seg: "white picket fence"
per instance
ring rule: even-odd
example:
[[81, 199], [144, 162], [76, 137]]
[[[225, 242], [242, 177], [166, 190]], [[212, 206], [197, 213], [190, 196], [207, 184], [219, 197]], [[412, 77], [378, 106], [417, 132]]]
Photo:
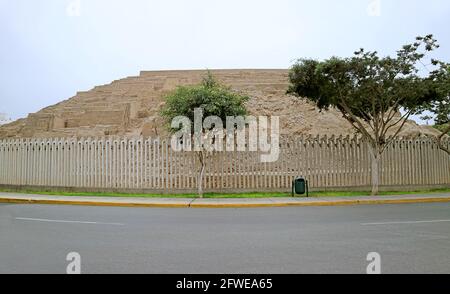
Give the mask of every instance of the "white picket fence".
[[[75, 188], [85, 189], [92, 188], [108, 190], [191, 191], [196, 190], [199, 165], [196, 155], [192, 152], [174, 152], [170, 146], [170, 140], [164, 140], [147, 138], [133, 139], [122, 139], [114, 138], [92, 139], [22, 139], [0, 141], [0, 186], [33, 186]], [[306, 176], [313, 189], [350, 188], [370, 187], [370, 160], [367, 143], [357, 138], [343, 137], [298, 137], [300, 138], [282, 138], [280, 159], [273, 163], [260, 163], [260, 152], [225, 152], [208, 154], [204, 182], [206, 191], [260, 191], [289, 190], [293, 178], [297, 176]], [[381, 167], [381, 185], [389, 187], [434, 186], [450, 185], [450, 156], [439, 149], [432, 139], [425, 138], [396, 140], [384, 154]]]

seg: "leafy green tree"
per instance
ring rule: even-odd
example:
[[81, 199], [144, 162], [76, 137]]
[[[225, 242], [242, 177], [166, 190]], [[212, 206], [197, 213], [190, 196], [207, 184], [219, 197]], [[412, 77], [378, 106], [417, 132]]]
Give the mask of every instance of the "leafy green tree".
[[428, 53], [439, 47], [432, 35], [424, 37], [418, 37], [414, 43], [402, 47], [395, 57], [380, 57], [377, 52], [366, 52], [363, 48], [356, 52], [353, 57], [347, 58], [333, 57], [322, 62], [309, 59], [301, 59], [292, 68], [289, 75], [291, 84], [287, 93], [293, 94], [313, 102], [322, 110], [334, 108], [340, 111], [345, 119], [369, 142], [371, 156], [372, 188], [372, 194], [377, 195], [379, 191], [379, 166], [382, 154], [389, 145], [400, 132], [411, 115], [419, 113], [421, 108], [428, 103], [440, 100], [439, 86], [434, 75], [430, 73], [423, 75], [421, 70]]
[[432, 113], [435, 117], [435, 124], [437, 129], [441, 131], [441, 135], [436, 138], [436, 141], [440, 149], [444, 151], [450, 155], [450, 150], [443, 145], [443, 140], [446, 136], [450, 134], [450, 64], [434, 60], [432, 65], [439, 66], [439, 68], [431, 72], [432, 79], [439, 84], [438, 90], [440, 99], [432, 101], [425, 106], [425, 110], [427, 110]]
[[[245, 102], [248, 101], [249, 97], [234, 92], [229, 88], [219, 83], [208, 70], [207, 74], [200, 85], [179, 87], [174, 91], [166, 96], [166, 103], [161, 113], [169, 124], [176, 118], [182, 116], [187, 117], [192, 122], [194, 122], [194, 116], [196, 109], [202, 109], [204, 117], [210, 117], [215, 116], [221, 119], [222, 123], [226, 121], [227, 117], [231, 116], [235, 117], [240, 116], [244, 116], [248, 113], [245, 107]], [[208, 151], [202, 146], [201, 150], [193, 150], [197, 153], [201, 168], [198, 175], [198, 194], [201, 199], [203, 196], [203, 176], [205, 168], [205, 161]], [[204, 129], [202, 124], [202, 133], [205, 134], [210, 130]], [[170, 128], [172, 132], [180, 131], [178, 129]], [[194, 135], [194, 128], [191, 128], [192, 135]]]

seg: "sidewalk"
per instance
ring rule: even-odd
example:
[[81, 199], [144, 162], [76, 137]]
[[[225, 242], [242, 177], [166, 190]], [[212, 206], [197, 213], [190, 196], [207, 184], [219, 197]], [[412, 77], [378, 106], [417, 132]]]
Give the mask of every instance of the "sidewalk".
[[381, 196], [373, 197], [369, 196], [353, 197], [327, 197], [295, 198], [269, 198], [247, 199], [198, 199], [176, 198], [146, 198], [124, 197], [89, 197], [37, 195], [14, 193], [8, 193], [0, 192], [0, 203], [35, 204], [72, 205], [101, 206], [134, 207], [186, 208], [254, 208], [261, 207], [326, 206], [359, 205], [384, 204], [428, 203], [450, 202], [450, 193], [438, 193], [434, 194], [394, 196]]

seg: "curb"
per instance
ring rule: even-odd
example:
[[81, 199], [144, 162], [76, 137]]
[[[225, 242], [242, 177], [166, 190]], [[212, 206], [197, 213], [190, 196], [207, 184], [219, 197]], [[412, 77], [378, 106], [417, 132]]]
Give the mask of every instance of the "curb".
[[315, 207], [338, 206], [344, 206], [367, 205], [397, 204], [431, 203], [446, 203], [450, 202], [450, 198], [425, 198], [421, 199], [420, 198], [416, 199], [402, 199], [394, 200], [396, 199], [374, 200], [352, 200], [330, 201], [324, 201], [308, 202], [302, 203], [300, 202], [296, 203], [290, 202], [282, 203], [262, 204], [264, 203], [258, 204], [212, 204], [202, 203], [196, 204], [194, 203], [189, 206], [192, 208], [254, 208], [277, 207]]
[[28, 199], [6, 198], [0, 198], [0, 203], [17, 204], [33, 204], [56, 205], [64, 205], [87, 206], [93, 206], [116, 207], [128, 207], [163, 208], [189, 208], [189, 204], [173, 204], [151, 203], [124, 203], [92, 201], [82, 201], [60, 200], [50, 200]]
[[187, 204], [171, 203], [140, 203], [126, 202], [122, 203], [102, 201], [91, 201], [51, 200], [8, 198], [0, 198], [0, 203], [21, 204], [34, 204], [57, 205], [95, 206], [114, 207], [131, 207], [154, 208], [259, 208], [282, 207], [313, 207], [336, 206], [370, 205], [395, 204], [433, 203], [446, 203], [450, 202], [450, 197], [443, 198], [427, 198], [405, 199], [390, 199], [368, 200], [349, 200], [329, 201], [295, 202], [265, 203], [225, 203], [221, 204], [213, 203], [196, 203], [194, 201]]

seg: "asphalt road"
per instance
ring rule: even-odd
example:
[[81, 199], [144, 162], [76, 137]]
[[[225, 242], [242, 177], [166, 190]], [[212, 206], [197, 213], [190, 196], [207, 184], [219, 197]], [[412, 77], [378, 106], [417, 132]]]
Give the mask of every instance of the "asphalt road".
[[302, 273], [365, 273], [369, 262], [365, 260], [369, 252], [378, 252], [381, 256], [381, 273], [450, 273], [450, 203], [435, 204], [382, 205], [377, 206], [319, 207], [232, 209], [162, 209], [33, 205], [0, 205], [0, 273], [65, 273], [68, 262], [65, 257], [71, 252], [78, 252], [81, 256], [81, 273]]

